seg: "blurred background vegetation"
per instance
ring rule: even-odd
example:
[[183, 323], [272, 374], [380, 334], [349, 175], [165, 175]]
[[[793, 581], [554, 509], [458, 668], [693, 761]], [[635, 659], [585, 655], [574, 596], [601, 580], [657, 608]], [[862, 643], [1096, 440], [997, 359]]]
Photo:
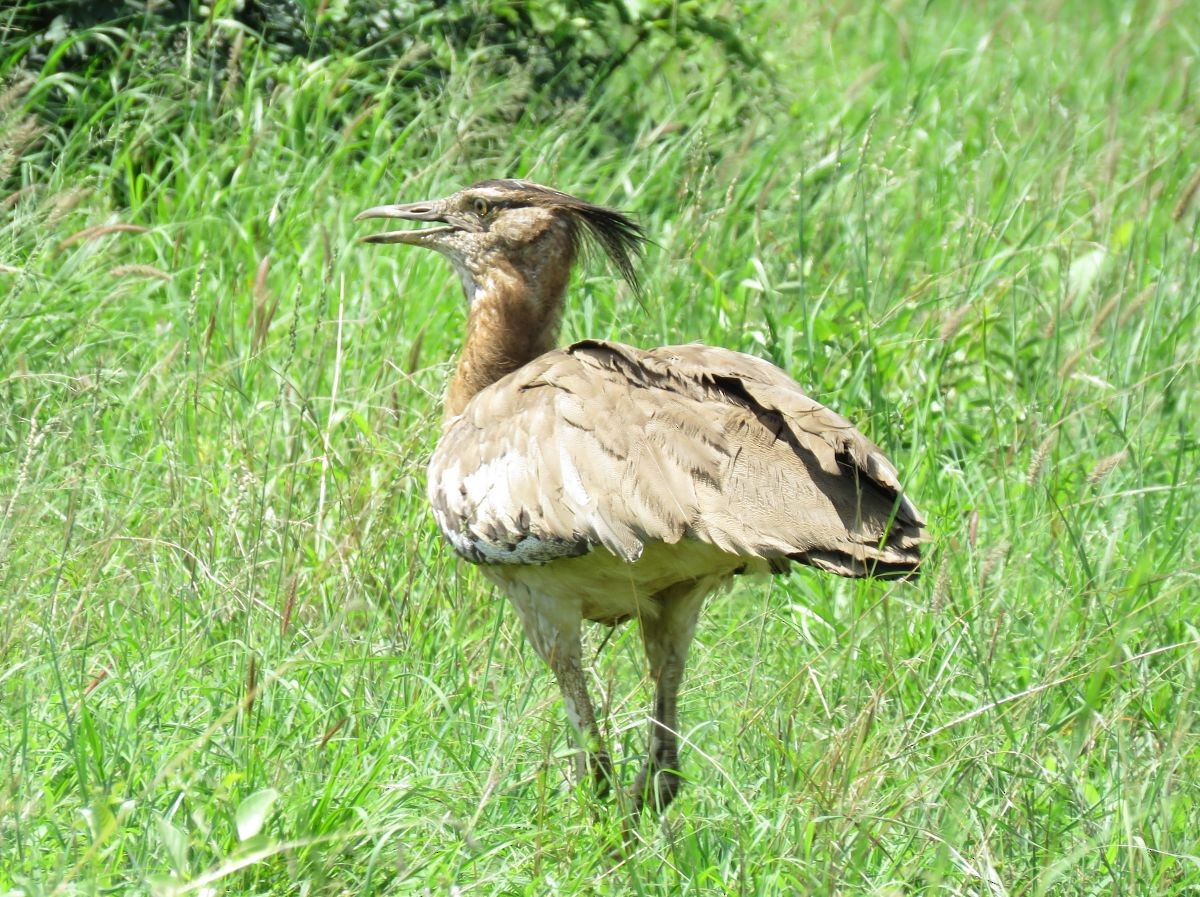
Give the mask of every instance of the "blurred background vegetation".
[[[295, 0], [264, 2], [249, 0], [197, 4], [181, 0], [67, 0], [12, 5], [0, 23], [10, 49], [9, 65], [39, 74], [42, 88], [29, 97], [64, 128], [85, 123], [77, 92], [90, 85], [88, 111], [110, 106], [124, 87], [144, 81], [148, 72], [174, 73], [183, 85], [225, 90], [235, 86], [244, 62], [293, 68], [329, 57], [351, 57], [386, 70], [399, 103], [415, 110], [417, 97], [444, 89], [456, 67], [474, 66], [480, 75], [524, 80], [513, 100], [552, 116], [555, 104], [591, 96], [633, 57], [652, 68], [666, 57], [706, 46], [705, 57], [740, 72], [765, 69], [762, 58], [740, 34], [739, 20], [756, 13], [755, 3], [732, 7], [715, 2], [654, 0], [647, 2], [456, 0], [322, 2], [314, 11]], [[187, 120], [184, 116], [159, 123], [167, 133]], [[495, 110], [499, 119], [514, 114], [514, 105]]]
[[[1199, 434], [1200, 399], [1200, 7], [1171, 0], [1011, 2], [466, 2], [70, 2], [0, 6], [0, 894], [748, 894], [1193, 895], [1200, 886]], [[463, 306], [455, 277], [436, 256], [356, 245], [355, 212], [385, 200], [417, 201], [499, 175], [527, 177], [635, 213], [652, 236], [641, 304], [597, 266], [573, 283], [563, 339], [594, 336], [645, 345], [701, 340], [771, 358], [886, 448], [930, 522], [936, 546], [920, 584], [868, 584], [800, 572], [784, 580], [741, 583], [707, 610], [684, 685], [684, 795], [624, 864], [609, 855], [621, 822], [569, 783], [570, 742], [555, 687], [504, 604], [439, 541], [424, 504], [424, 464], [438, 434], [440, 396], [462, 332]], [[647, 694], [636, 629], [589, 633], [596, 691], [609, 708], [613, 747], [627, 781], [641, 756]]]

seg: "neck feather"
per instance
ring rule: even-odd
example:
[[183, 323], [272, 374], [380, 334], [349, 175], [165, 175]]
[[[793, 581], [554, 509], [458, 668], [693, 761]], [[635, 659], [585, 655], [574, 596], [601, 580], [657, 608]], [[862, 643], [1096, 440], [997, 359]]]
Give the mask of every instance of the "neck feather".
[[470, 305], [466, 340], [447, 394], [445, 409], [446, 420], [460, 414], [472, 398], [481, 390], [553, 348], [557, 339], [570, 265], [563, 265], [555, 271], [542, 270], [526, 277], [505, 260], [490, 266], [473, 279], [474, 290]]

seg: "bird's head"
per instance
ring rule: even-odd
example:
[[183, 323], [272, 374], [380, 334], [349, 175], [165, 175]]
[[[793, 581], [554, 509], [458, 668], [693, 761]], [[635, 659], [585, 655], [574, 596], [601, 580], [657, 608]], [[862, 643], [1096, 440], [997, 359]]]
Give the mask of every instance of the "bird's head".
[[501, 266], [529, 280], [565, 278], [581, 247], [590, 242], [600, 248], [634, 290], [640, 289], [635, 264], [646, 237], [640, 226], [627, 215], [524, 180], [486, 180], [444, 198], [420, 202], [376, 206], [358, 214], [355, 219], [382, 218], [439, 223], [435, 227], [389, 231], [362, 237], [366, 243], [400, 243], [431, 248], [447, 256], [461, 276], [469, 298], [492, 270]]

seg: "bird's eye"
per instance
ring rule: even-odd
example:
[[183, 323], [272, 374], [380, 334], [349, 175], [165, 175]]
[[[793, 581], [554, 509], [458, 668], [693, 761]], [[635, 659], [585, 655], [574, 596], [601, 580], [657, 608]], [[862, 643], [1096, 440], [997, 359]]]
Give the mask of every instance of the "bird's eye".
[[489, 211], [489, 206], [486, 200], [477, 197], [473, 202], [473, 207], [474, 211], [479, 217], [483, 217], [487, 215]]

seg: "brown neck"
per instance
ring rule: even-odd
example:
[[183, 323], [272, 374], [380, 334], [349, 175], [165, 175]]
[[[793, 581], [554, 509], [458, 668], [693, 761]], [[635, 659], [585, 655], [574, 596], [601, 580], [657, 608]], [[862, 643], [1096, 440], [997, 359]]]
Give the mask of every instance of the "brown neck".
[[527, 278], [506, 261], [490, 266], [477, 277], [469, 314], [466, 340], [446, 397], [445, 416], [447, 420], [461, 413], [472, 398], [481, 390], [553, 348], [558, 334], [565, 291], [569, 274], [569, 263], [556, 271], [542, 270]]

